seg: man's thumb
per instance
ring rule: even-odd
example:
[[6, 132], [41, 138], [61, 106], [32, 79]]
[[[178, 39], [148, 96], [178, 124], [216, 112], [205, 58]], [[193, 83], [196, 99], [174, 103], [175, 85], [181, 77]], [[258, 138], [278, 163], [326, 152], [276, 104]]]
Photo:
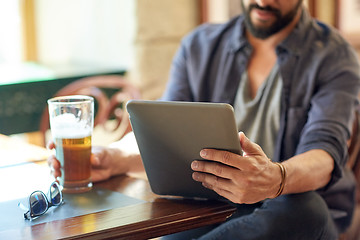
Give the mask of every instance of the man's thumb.
[[244, 155], [248, 155], [259, 154], [259, 149], [257, 145], [249, 140], [243, 132], [239, 132], [239, 138], [241, 147], [244, 153]]

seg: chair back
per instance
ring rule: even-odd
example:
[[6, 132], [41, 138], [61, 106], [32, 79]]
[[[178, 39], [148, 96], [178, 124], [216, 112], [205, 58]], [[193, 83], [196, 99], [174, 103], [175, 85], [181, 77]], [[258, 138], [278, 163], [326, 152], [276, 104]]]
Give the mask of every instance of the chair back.
[[[112, 132], [112, 133], [116, 132], [119, 140], [127, 133], [131, 131], [131, 127], [128, 114], [125, 107], [127, 101], [133, 99], [140, 99], [141, 97], [140, 91], [123, 76], [117, 75], [101, 75], [99, 76], [86, 77], [75, 81], [67, 85], [58, 91], [53, 97], [71, 95], [86, 95], [94, 97], [95, 101], [96, 111], [94, 122], [94, 126], [102, 125], [105, 131]], [[46, 144], [46, 133], [50, 126], [49, 123], [49, 118], [48, 107], [45, 107], [41, 117], [39, 129], [43, 137], [45, 147]], [[105, 123], [110, 119], [115, 119], [116, 123], [114, 127], [110, 128]], [[110, 96], [106, 95], [106, 90], [116, 91]]]
[[357, 109], [355, 112], [351, 138], [350, 137], [348, 150], [349, 156], [348, 165], [353, 172], [355, 176], [357, 184], [357, 203], [360, 204], [360, 109]]
[[346, 232], [340, 235], [339, 240], [345, 240], [360, 239], [360, 109], [358, 108], [356, 109], [354, 118], [351, 137], [348, 142], [348, 148], [349, 158], [347, 163], [347, 167], [349, 167], [353, 173], [355, 177], [356, 183], [356, 198], [355, 209], [351, 225], [346, 231]]

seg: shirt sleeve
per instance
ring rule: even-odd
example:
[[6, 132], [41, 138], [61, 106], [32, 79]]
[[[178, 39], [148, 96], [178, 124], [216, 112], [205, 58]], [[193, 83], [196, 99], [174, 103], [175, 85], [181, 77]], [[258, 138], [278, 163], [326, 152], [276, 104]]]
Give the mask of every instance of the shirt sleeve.
[[308, 119], [302, 132], [300, 143], [297, 149], [297, 153], [301, 153], [313, 149], [322, 149], [328, 152], [334, 160], [335, 167], [332, 173], [332, 177], [326, 188], [337, 182], [342, 176], [342, 170], [348, 160], [347, 141], [350, 137], [355, 109], [358, 104], [358, 95], [360, 84], [359, 64], [355, 53], [348, 43], [340, 46], [336, 46], [326, 57], [322, 63], [318, 75], [316, 90], [311, 101], [311, 106], [308, 115]]
[[189, 76], [187, 66], [185, 40], [183, 40], [178, 50], [173, 59], [172, 65], [170, 70], [170, 74], [166, 89], [161, 99], [165, 101], [193, 101], [193, 99], [189, 83]]

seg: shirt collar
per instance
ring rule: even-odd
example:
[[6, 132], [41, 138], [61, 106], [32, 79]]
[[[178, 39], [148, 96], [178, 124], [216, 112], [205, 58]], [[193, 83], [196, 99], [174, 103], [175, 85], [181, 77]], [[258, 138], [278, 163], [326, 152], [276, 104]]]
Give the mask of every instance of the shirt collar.
[[235, 19], [234, 18], [235, 24], [235, 25], [233, 33], [231, 36], [230, 46], [229, 50], [232, 52], [236, 52], [247, 46], [251, 46], [245, 36], [245, 30], [244, 17], [245, 16], [241, 15], [240, 16]]
[[300, 55], [302, 51], [301, 50], [307, 36], [306, 32], [307, 32], [312, 21], [312, 19], [308, 11], [303, 7], [301, 16], [299, 21], [287, 38], [282, 42], [281, 42], [277, 48], [277, 49], [281, 51], [285, 51], [296, 56]]

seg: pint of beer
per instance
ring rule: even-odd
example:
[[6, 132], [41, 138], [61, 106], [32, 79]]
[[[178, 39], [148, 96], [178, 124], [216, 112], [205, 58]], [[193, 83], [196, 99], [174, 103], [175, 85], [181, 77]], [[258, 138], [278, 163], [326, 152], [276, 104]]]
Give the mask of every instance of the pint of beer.
[[59, 179], [65, 193], [76, 193], [88, 191], [92, 188], [92, 183], [90, 177], [91, 136], [93, 131], [94, 115], [94, 98], [87, 96], [76, 95], [74, 96], [56, 97], [48, 100], [51, 133], [55, 144], [56, 158], [61, 162], [61, 171], [62, 175]]

